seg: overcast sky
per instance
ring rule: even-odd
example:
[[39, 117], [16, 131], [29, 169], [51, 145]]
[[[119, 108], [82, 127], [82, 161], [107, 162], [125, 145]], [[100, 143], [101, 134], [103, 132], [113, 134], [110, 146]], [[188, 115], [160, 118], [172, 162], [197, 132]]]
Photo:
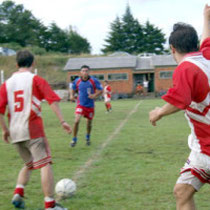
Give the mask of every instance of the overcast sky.
[[[121, 17], [125, 13], [126, 5], [129, 4], [134, 18], [137, 18], [142, 25], [148, 20], [153, 24], [162, 30], [167, 39], [174, 23], [179, 22], [184, 22], [189, 23], [195, 27], [200, 37], [202, 30], [202, 15], [204, 6], [206, 3], [210, 4], [207, 0], [12, 0], [17, 4], [23, 4], [25, 8], [31, 11], [35, 17], [41, 20], [47, 26], [54, 21], [60, 28], [65, 29], [70, 25], [77, 29], [78, 33], [84, 37], [87, 38], [91, 45], [92, 49], [92, 54], [101, 54], [100, 50], [105, 43], [104, 40], [107, 36], [110, 29], [110, 23], [114, 21], [117, 16]], [[0, 0], [1, 4], [4, 0]]]

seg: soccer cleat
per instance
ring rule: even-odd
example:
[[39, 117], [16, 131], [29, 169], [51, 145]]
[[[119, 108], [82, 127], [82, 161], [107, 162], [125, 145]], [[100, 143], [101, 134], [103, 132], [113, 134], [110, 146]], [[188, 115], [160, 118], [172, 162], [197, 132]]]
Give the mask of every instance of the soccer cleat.
[[90, 140], [86, 140], [86, 145], [89, 146], [91, 145], [91, 141]]
[[15, 194], [12, 199], [12, 204], [13, 204], [15, 208], [24, 209], [25, 209], [25, 204], [23, 199], [24, 198], [19, 195], [20, 194]]
[[75, 147], [77, 142], [76, 141], [72, 141], [70, 144], [71, 147]]
[[51, 208], [47, 208], [46, 210], [67, 210], [69, 209], [65, 208], [61, 205], [57, 203], [56, 203], [55, 207]]

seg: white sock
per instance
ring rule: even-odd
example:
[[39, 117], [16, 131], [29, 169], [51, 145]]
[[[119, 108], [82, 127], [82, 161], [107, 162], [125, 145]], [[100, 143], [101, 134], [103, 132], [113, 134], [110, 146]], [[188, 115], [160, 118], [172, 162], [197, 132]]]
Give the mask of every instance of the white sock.
[[54, 201], [54, 198], [50, 197], [46, 197], [44, 198], [45, 202], [49, 202]]

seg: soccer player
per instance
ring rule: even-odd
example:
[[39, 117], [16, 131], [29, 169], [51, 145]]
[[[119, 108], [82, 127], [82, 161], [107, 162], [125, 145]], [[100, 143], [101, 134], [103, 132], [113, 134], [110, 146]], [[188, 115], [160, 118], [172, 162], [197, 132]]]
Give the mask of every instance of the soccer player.
[[105, 113], [108, 113], [112, 111], [111, 100], [111, 87], [108, 82], [109, 81], [105, 80], [104, 95], [104, 100], [107, 112]]
[[[68, 123], [65, 122], [59, 107], [58, 103], [61, 99], [54, 92], [46, 81], [42, 78], [32, 73], [31, 74], [34, 64], [34, 56], [28, 51], [18, 51], [16, 58], [18, 71], [14, 73], [5, 83], [3, 83], [0, 89], [0, 124], [2, 128], [3, 139], [7, 144], [11, 138], [11, 143], [15, 146], [25, 164], [23, 168], [20, 171], [17, 179], [17, 183], [12, 200], [12, 204], [17, 208], [25, 208], [24, 197], [24, 188], [27, 184], [29, 180], [32, 169], [41, 169], [41, 180], [45, 203], [45, 210], [66, 210], [54, 201], [54, 186], [53, 173], [51, 167], [51, 158], [50, 149], [44, 132], [43, 123], [41, 116], [41, 102], [44, 98], [47, 101], [59, 120], [62, 127], [67, 133], [71, 133], [71, 128]], [[9, 117], [9, 129], [6, 124], [4, 118], [6, 107], [8, 107]]]
[[194, 28], [190, 25], [179, 23], [174, 25], [173, 30], [169, 38], [169, 42], [172, 54], [178, 65], [173, 74], [173, 87], [168, 90], [167, 94], [162, 97], [167, 103], [162, 107], [157, 107], [149, 113], [150, 122], [155, 126], [157, 121], [167, 115], [172, 114], [180, 110], [185, 110], [185, 114], [191, 129], [191, 133], [188, 138], [188, 144], [191, 150], [189, 157], [181, 171], [180, 176], [177, 181], [174, 188], [174, 193], [176, 201], [177, 210], [195, 210], [194, 195], [205, 183], [210, 183], [210, 105], [210, 88], [209, 86], [210, 76], [210, 8], [207, 4], [204, 9], [204, 25], [200, 49], [198, 52], [198, 37]]
[[75, 119], [73, 131], [73, 138], [71, 144], [72, 148], [76, 145], [77, 141], [77, 135], [81, 116], [84, 116], [87, 120], [87, 128], [86, 141], [86, 145], [90, 146], [90, 136], [92, 124], [92, 122], [94, 115], [94, 101], [98, 96], [102, 94], [103, 90], [103, 88], [99, 81], [95, 78], [89, 75], [89, 70], [90, 70], [89, 66], [85, 65], [83, 65], [80, 71], [81, 77], [78, 78], [74, 80], [72, 88], [70, 91], [70, 100], [75, 101], [75, 96], [76, 90], [78, 94], [77, 99], [77, 104], [75, 114]]

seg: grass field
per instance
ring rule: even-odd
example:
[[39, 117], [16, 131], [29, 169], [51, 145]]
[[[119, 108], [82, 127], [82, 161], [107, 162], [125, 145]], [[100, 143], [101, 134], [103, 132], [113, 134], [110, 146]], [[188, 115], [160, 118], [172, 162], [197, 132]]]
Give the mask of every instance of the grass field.
[[[149, 124], [148, 117], [148, 113], [151, 109], [164, 103], [159, 99], [151, 99], [147, 100], [123, 100], [113, 101], [113, 112], [110, 114], [105, 114], [105, 110], [103, 102], [96, 102], [96, 115], [93, 123], [92, 142], [91, 146], [87, 147], [84, 140], [85, 134], [85, 121], [83, 118], [80, 124], [79, 137], [78, 145], [74, 148], [70, 148], [69, 143], [72, 138], [63, 132], [57, 120], [47, 104], [43, 104], [43, 115], [47, 137], [50, 143], [54, 163], [53, 168], [56, 182], [63, 178], [75, 178], [76, 175], [87, 162], [92, 160], [92, 163], [81, 173], [76, 182], [78, 188], [76, 193], [72, 198], [61, 202], [65, 206], [72, 210], [175, 210], [175, 203], [172, 191], [180, 170], [188, 156], [189, 152], [187, 144], [187, 137], [189, 133], [189, 129], [182, 112], [164, 118], [159, 122], [157, 127], [153, 127]], [[11, 210], [12, 207], [10, 203], [18, 172], [22, 165], [22, 163], [12, 145], [8, 145], [1, 141], [0, 146], [0, 210]], [[33, 172], [29, 185], [26, 188], [26, 204], [28, 210], [35, 210], [43, 208], [43, 197], [40, 184], [39, 169]], [[198, 210], [206, 210], [210, 209], [209, 195], [210, 191], [209, 186], [204, 186], [196, 196], [196, 202]], [[61, 107], [67, 121], [73, 125], [75, 103], [61, 103]], [[140, 104], [136, 112], [130, 113], [139, 102]]]

